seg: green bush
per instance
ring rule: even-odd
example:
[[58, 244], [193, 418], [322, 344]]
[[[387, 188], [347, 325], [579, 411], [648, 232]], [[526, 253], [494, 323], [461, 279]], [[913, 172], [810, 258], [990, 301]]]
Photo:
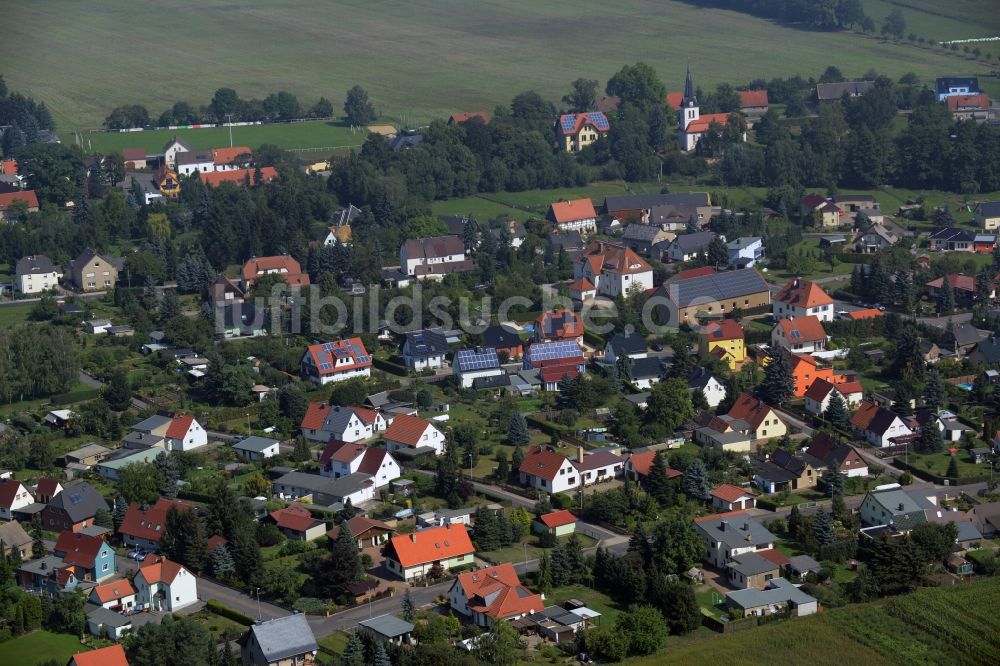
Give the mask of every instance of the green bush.
[[253, 625], [254, 621], [251, 617], [241, 612], [224, 605], [213, 599], [209, 599], [206, 603], [206, 607], [212, 612], [218, 615], [226, 618], [243, 625], [248, 626]]

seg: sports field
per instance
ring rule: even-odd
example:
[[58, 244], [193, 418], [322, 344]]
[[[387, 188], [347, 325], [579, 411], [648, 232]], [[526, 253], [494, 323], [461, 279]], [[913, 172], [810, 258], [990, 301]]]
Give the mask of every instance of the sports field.
[[[2, 71], [10, 87], [47, 102], [62, 132], [98, 127], [112, 107], [127, 103], [143, 103], [154, 117], [178, 99], [204, 105], [219, 86], [233, 87], [242, 97], [260, 97], [285, 88], [310, 105], [323, 94], [339, 108], [349, 86], [363, 84], [382, 115], [419, 123], [460, 110], [490, 109], [531, 88], [557, 101], [576, 77], [605, 81], [625, 63], [646, 60], [672, 88], [680, 88], [686, 62], [691, 62], [697, 84], [707, 88], [721, 81], [745, 82], [753, 78], [796, 74], [816, 76], [833, 63], [847, 75], [858, 75], [873, 67], [895, 77], [912, 70], [926, 80], [945, 73], [982, 72], [986, 67], [953, 54], [844, 33], [813, 33], [785, 27], [736, 12], [706, 10], [671, 0], [623, 0], [615, 4], [593, 0], [510, 0], [488, 3], [469, 0], [329, 0], [320, 3], [295, 0], [177, 0], [166, 4], [147, 0], [48, 0], [8, 3], [0, 29], [0, 42], [8, 64]], [[976, 36], [997, 23], [996, 13], [979, 11], [971, 21], [948, 18], [949, 37]], [[953, 5], [970, 5], [969, 0], [960, 0], [939, 11], [952, 12]], [[924, 7], [936, 3], [909, 0]]]

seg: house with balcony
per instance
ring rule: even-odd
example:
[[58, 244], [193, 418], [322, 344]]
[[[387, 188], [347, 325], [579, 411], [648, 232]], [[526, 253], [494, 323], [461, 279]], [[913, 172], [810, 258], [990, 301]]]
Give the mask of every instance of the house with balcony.
[[309, 346], [301, 360], [300, 371], [302, 376], [319, 385], [346, 380], [358, 377], [370, 377], [373, 362], [360, 337], [354, 337]]

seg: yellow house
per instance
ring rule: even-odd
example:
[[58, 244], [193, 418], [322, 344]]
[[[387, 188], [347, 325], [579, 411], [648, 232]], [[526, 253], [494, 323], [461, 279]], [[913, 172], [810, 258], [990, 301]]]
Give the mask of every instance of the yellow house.
[[176, 173], [164, 165], [158, 171], [155, 177], [155, 183], [161, 194], [165, 197], [174, 198], [178, 196], [180, 192], [180, 184]]
[[727, 364], [731, 370], [737, 370], [746, 358], [746, 348], [743, 329], [737, 321], [733, 319], [714, 320], [707, 324], [702, 335], [700, 352], [703, 357], [715, 356]]
[[558, 131], [561, 142], [561, 148], [567, 152], [578, 152], [587, 146], [595, 142], [601, 137], [606, 136], [609, 129], [609, 123], [605, 114], [601, 112], [591, 112], [578, 114], [565, 114], [560, 116]]
[[996, 231], [1000, 226], [1000, 202], [990, 201], [986, 202], [981, 202], [977, 207], [975, 211], [975, 224], [986, 231]]

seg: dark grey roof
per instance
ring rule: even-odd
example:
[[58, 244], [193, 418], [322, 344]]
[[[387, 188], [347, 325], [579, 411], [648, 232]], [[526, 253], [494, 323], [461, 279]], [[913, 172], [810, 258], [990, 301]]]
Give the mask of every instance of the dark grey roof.
[[897, 531], [907, 531], [917, 525], [927, 521], [923, 511], [937, 507], [919, 491], [907, 491], [899, 486], [880, 490], [869, 491], [869, 496], [889, 514], [892, 525]]
[[690, 254], [707, 247], [715, 237], [715, 233], [703, 231], [679, 235], [673, 240], [673, 245], [680, 249], [685, 254]]
[[688, 387], [691, 388], [703, 389], [707, 387], [708, 384], [715, 376], [707, 369], [701, 366], [696, 366], [692, 371], [688, 378]]
[[272, 663], [306, 653], [314, 652], [318, 650], [317, 642], [305, 616], [299, 612], [288, 616], [254, 624], [249, 630], [252, 634], [268, 662]]
[[639, 379], [662, 378], [664, 369], [660, 359], [653, 357], [632, 359], [629, 365], [629, 374], [634, 379]]
[[748, 577], [773, 571], [780, 568], [780, 566], [753, 552], [749, 552], [737, 556], [727, 566], [737, 571]]
[[986, 201], [979, 204], [978, 209], [979, 214], [985, 217], [996, 217], [1000, 216], [1000, 201]]
[[501, 374], [482, 377], [477, 377], [473, 379], [472, 388], [477, 390], [486, 389], [502, 388], [510, 385], [510, 376], [506, 374]]
[[948, 340], [952, 340], [959, 346], [971, 345], [981, 341], [990, 336], [989, 332], [980, 330], [969, 323], [959, 323], [953, 325], [952, 329], [946, 333], [945, 338]]
[[808, 555], [798, 555], [789, 558], [789, 562], [792, 569], [802, 574], [810, 572], [817, 572], [823, 567], [820, 563]]
[[1000, 341], [991, 338], [977, 342], [976, 349], [982, 355], [987, 364], [1000, 363]]
[[358, 624], [372, 631], [388, 638], [395, 638], [409, 633], [413, 630], [414, 625], [393, 615], [388, 614], [364, 620]]
[[667, 296], [680, 307], [685, 307], [697, 301], [724, 300], [761, 292], [770, 292], [766, 282], [754, 268], [717, 273], [676, 281], [666, 285]]
[[759, 461], [754, 464], [754, 469], [756, 474], [765, 480], [777, 483], [783, 483], [793, 481], [799, 478], [799, 475], [783, 467], [768, 461]]
[[575, 230], [560, 232], [551, 232], [548, 236], [548, 245], [552, 253], [555, 254], [562, 250], [570, 252], [584, 248], [584, 242], [582, 236], [579, 231]]
[[424, 137], [420, 134], [412, 134], [408, 135], [400, 135], [390, 140], [389, 145], [390, 149], [394, 151], [398, 151], [403, 149], [415, 147], [423, 142]]
[[867, 92], [874, 86], [874, 81], [848, 81], [850, 82], [832, 83], [820, 83], [816, 85], [816, 91], [817, 99], [822, 100], [839, 100], [844, 93], [854, 96], [860, 96]]
[[714, 542], [721, 542], [731, 548], [735, 547], [742, 548], [750, 543], [758, 545], [773, 543], [777, 538], [748, 514], [741, 515], [730, 515], [697, 522], [695, 524], [697, 531], [704, 537]]
[[208, 163], [214, 163], [214, 159], [212, 153], [209, 151], [184, 151], [176, 154], [176, 160], [177, 166], [193, 164]]
[[85, 519], [93, 517], [99, 509], [109, 510], [109, 506], [103, 496], [92, 486], [87, 481], [67, 486], [49, 502], [49, 506], [63, 509], [73, 522], [79, 522]]
[[129, 626], [133, 623], [130, 617], [110, 610], [100, 605], [89, 602], [85, 605], [84, 611], [89, 620], [97, 624], [116, 628], [120, 628]]
[[633, 404], [638, 405], [646, 402], [650, 396], [650, 392], [642, 392], [638, 393], [632, 394], [625, 396], [625, 400], [626, 400]]
[[439, 218], [445, 225], [449, 234], [455, 235], [461, 238], [464, 234], [466, 225], [471, 223], [478, 232], [478, 224], [472, 219], [465, 216], [458, 216], [444, 215]]
[[967, 87], [972, 95], [980, 92], [978, 77], [949, 77], [938, 77], [935, 82], [936, 92], [939, 94], [947, 94], [950, 87]]
[[515, 347], [522, 344], [522, 342], [517, 331], [508, 325], [500, 324], [494, 324], [485, 329], [482, 334], [483, 344], [490, 347], [501, 348]]
[[405, 345], [410, 356], [417, 358], [421, 358], [446, 354], [450, 350], [444, 332], [439, 328], [432, 328], [408, 333], [407, 332]]
[[274, 483], [303, 489], [336, 497], [344, 497], [353, 493], [370, 483], [372, 477], [368, 474], [354, 473], [335, 479], [319, 475], [296, 471], [291, 471], [276, 479]]
[[803, 604], [815, 603], [817, 600], [783, 578], [772, 579], [770, 589], [762, 590], [751, 588], [726, 593], [726, 598], [735, 605], [743, 609], [754, 608], [787, 602], [796, 606]]
[[260, 453], [278, 443], [279, 441], [258, 436], [251, 436], [235, 444], [234, 449], [242, 450]]
[[727, 243], [727, 248], [730, 250], [739, 250], [744, 249], [762, 241], [761, 237], [740, 237]]
[[44, 255], [35, 255], [33, 256], [25, 256], [18, 260], [16, 264], [16, 271], [17, 275], [42, 274], [56, 272], [57, 270], [50, 258]]
[[622, 236], [623, 241], [652, 242], [663, 231], [658, 227], [647, 224], [631, 223], [626, 226]]
[[627, 210], [650, 209], [660, 206], [675, 205], [700, 206], [710, 206], [710, 199], [708, 193], [700, 192], [690, 192], [688, 193], [669, 193], [653, 195], [632, 195], [610, 196], [605, 198], [605, 210], [609, 215], [613, 215], [617, 212]]
[[929, 236], [929, 240], [941, 242], [952, 241], [950, 242], [962, 241], [969, 242], [973, 241], [975, 235], [968, 230], [951, 227], [946, 227], [933, 231]]
[[637, 333], [616, 333], [607, 344], [614, 350], [616, 355], [625, 355], [645, 353], [647, 349], [645, 338]]

